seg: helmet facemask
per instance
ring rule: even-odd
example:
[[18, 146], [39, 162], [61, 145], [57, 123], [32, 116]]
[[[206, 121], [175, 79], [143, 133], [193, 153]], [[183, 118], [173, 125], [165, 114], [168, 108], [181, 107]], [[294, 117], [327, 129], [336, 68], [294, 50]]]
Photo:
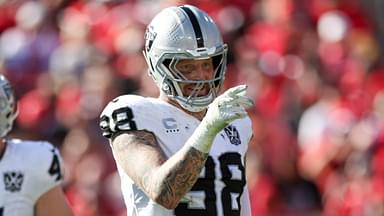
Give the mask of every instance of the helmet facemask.
[[[183, 108], [192, 112], [198, 112], [204, 110], [218, 95], [224, 80], [226, 59], [226, 49], [223, 49], [222, 52], [217, 52], [213, 55], [209, 57], [202, 57], [198, 58], [182, 54], [178, 54], [164, 55], [163, 60], [159, 60], [159, 64], [157, 70], [163, 71], [164, 76], [162, 86], [164, 92], [170, 97], [178, 102]], [[205, 59], [211, 57], [214, 71], [213, 79], [205, 80], [191, 80], [186, 78], [176, 67], [180, 60], [190, 59], [195, 60]], [[182, 84], [191, 86], [192, 90], [188, 94], [182, 91]], [[208, 86], [208, 91], [206, 95], [201, 95], [201, 90]]]

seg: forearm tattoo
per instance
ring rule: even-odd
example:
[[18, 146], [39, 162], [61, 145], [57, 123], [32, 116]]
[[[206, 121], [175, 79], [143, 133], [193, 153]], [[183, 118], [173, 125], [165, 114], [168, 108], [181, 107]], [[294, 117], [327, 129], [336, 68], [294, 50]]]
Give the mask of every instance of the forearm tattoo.
[[209, 155], [191, 147], [185, 147], [170, 158], [168, 160], [157, 142], [156, 137], [151, 133], [147, 131], [137, 131], [133, 132], [129, 132], [130, 135], [126, 137], [123, 141], [119, 141], [118, 144], [114, 145], [114, 150], [118, 155], [120, 163], [127, 167], [132, 166], [132, 164], [138, 165], [138, 161], [126, 155], [132, 155], [127, 152], [130, 145], [140, 145], [140, 154], [145, 157], [140, 157], [140, 172], [135, 173], [139, 176], [131, 176], [131, 178], [136, 179], [136, 182], [150, 197], [158, 199], [155, 201], [161, 204], [169, 206], [176, 206], [180, 200], [192, 187], [198, 178], [208, 156]]
[[198, 178], [207, 158], [208, 154], [199, 151], [193, 148], [189, 148], [185, 153], [183, 160], [179, 160], [172, 168], [172, 170], [163, 170], [167, 173], [163, 181], [159, 181], [155, 188], [159, 188], [162, 195], [160, 197], [159, 203], [168, 203], [172, 206], [176, 206], [180, 200], [192, 187], [195, 183]]

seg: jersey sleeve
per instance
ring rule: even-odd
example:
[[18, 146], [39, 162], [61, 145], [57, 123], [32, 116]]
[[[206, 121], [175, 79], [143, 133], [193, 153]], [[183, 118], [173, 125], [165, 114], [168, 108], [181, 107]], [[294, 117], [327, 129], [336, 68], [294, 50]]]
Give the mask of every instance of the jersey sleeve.
[[152, 103], [143, 97], [134, 95], [125, 95], [116, 98], [109, 103], [104, 109], [100, 116], [100, 127], [102, 131], [103, 136], [107, 138], [112, 138], [119, 134], [123, 132], [129, 131], [140, 130], [145, 130], [154, 132], [159, 125], [158, 116], [156, 116], [156, 108], [152, 104]]
[[30, 182], [33, 184], [29, 188], [29, 192], [32, 197], [36, 200], [43, 194], [54, 187], [61, 184], [63, 179], [63, 162], [60, 154], [58, 149], [48, 142], [37, 142], [39, 143], [33, 144], [34, 148], [32, 154], [29, 154], [31, 158], [27, 161], [30, 161], [30, 172], [33, 177]]

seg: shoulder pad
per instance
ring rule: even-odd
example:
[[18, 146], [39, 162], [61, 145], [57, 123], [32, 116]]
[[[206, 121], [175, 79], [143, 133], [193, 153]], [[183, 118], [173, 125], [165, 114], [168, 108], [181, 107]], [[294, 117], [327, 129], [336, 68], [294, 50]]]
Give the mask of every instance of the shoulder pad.
[[103, 133], [103, 137], [110, 138], [115, 134], [125, 131], [138, 130], [138, 124], [141, 125], [145, 124], [147, 120], [147, 116], [154, 111], [152, 107], [152, 103], [147, 99], [143, 97], [134, 95], [124, 95], [116, 98], [111, 101], [104, 109], [100, 116], [100, 127]]

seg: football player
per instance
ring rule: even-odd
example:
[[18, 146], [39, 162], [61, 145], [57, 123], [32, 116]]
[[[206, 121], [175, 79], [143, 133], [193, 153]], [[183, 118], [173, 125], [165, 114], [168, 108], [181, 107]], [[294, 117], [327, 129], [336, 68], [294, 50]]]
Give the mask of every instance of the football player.
[[12, 139], [7, 139], [6, 136], [12, 128], [13, 122], [17, 115], [14, 95], [9, 81], [2, 75], [0, 75], [0, 176], [0, 216], [62, 216], [72, 215], [71, 209], [69, 208], [60, 184], [63, 178], [62, 171], [61, 157], [58, 150], [49, 143], [45, 141], [31, 141]]
[[124, 95], [116, 98], [107, 105], [100, 116], [100, 126], [105, 137], [109, 139], [121, 178], [123, 195], [129, 216], [168, 216], [173, 215], [182, 216], [251, 215], [245, 175], [245, 155], [252, 132], [250, 120], [245, 109], [253, 105], [252, 100], [246, 96], [246, 86], [242, 85], [229, 89], [219, 97], [219, 91], [224, 79], [226, 64], [227, 45], [223, 43], [221, 34], [211, 17], [198, 8], [190, 5], [168, 7], [156, 15], [147, 27], [144, 55], [149, 67], [149, 73], [161, 91], [159, 98], [149, 98], [133, 95]]

